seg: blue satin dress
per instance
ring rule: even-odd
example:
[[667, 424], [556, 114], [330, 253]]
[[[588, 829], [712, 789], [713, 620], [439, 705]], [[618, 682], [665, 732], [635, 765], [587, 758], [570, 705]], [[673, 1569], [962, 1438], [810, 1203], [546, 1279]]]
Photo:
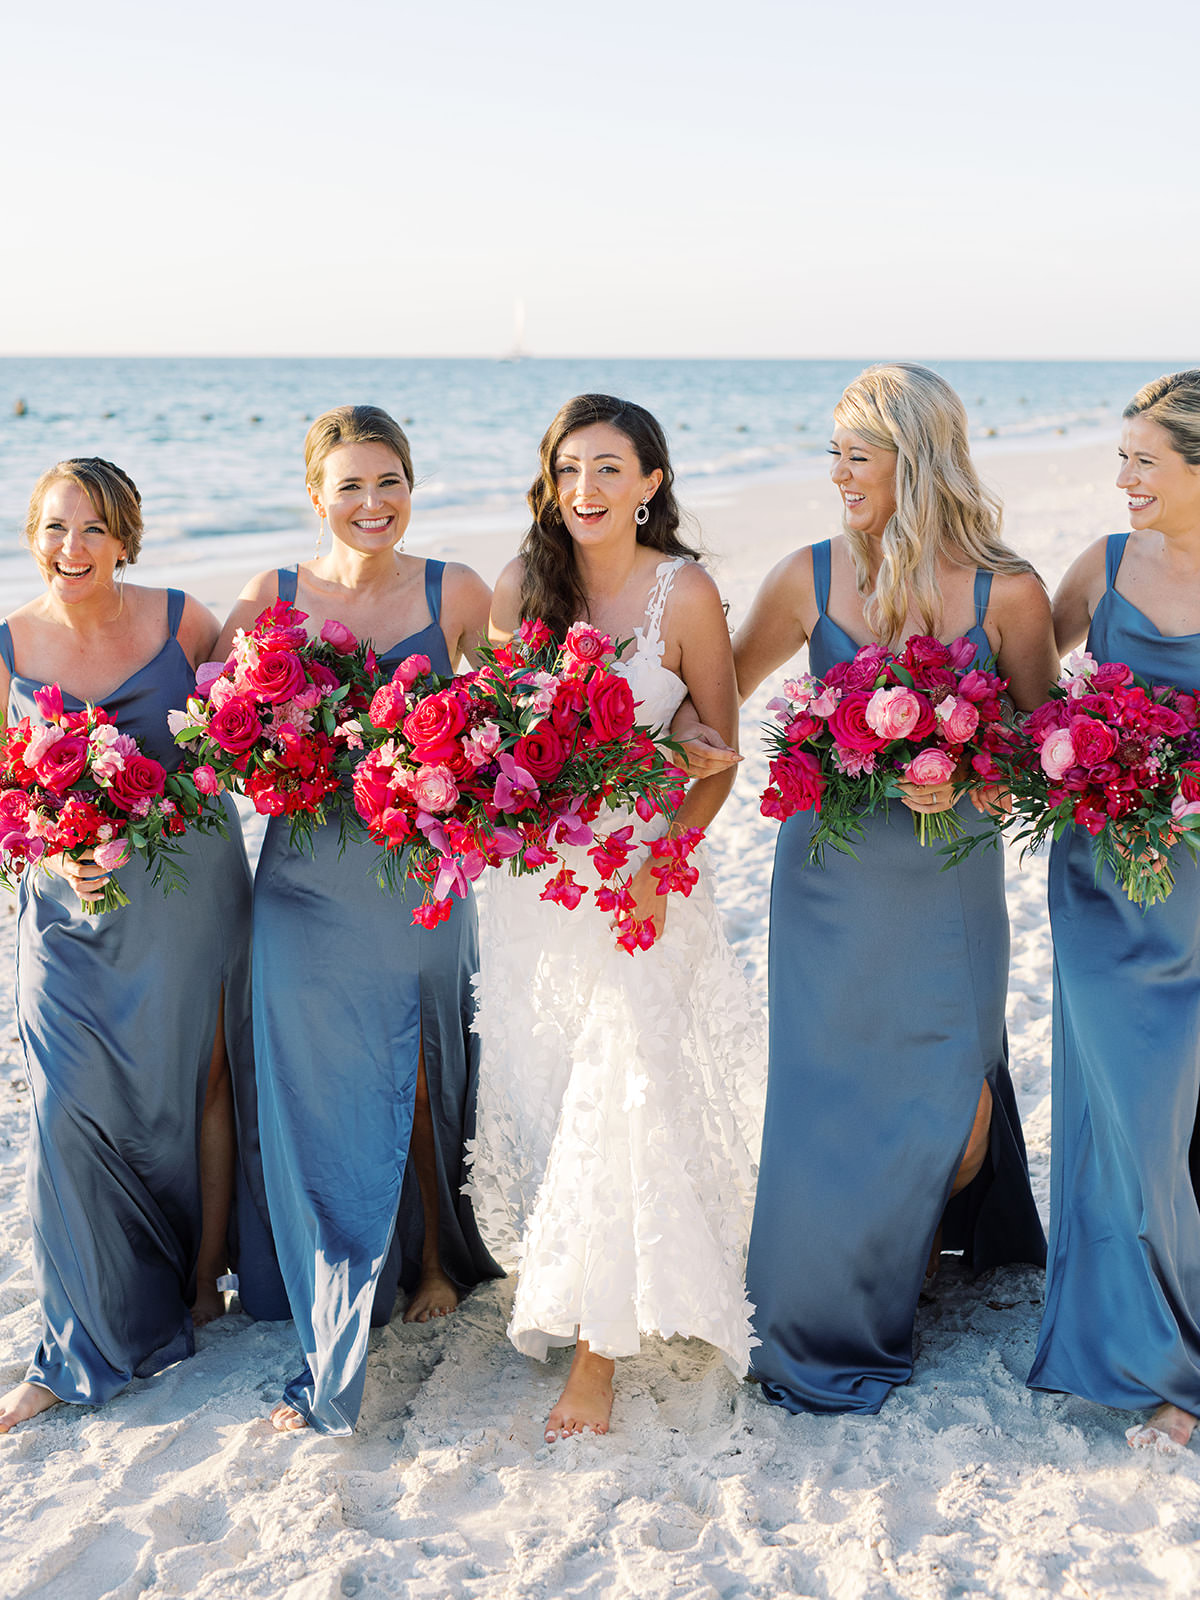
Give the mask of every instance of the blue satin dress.
[[[419, 1281], [425, 1219], [415, 1172], [407, 1163], [422, 1040], [438, 1167], [441, 1264], [460, 1290], [501, 1273], [481, 1241], [470, 1204], [463, 1194], [465, 1141], [473, 1135], [479, 1047], [473, 1034], [471, 977], [477, 966], [477, 919], [473, 897], [456, 901], [450, 918], [431, 931], [411, 925], [421, 886], [389, 894], [375, 879], [378, 846], [364, 841], [340, 846], [336, 821], [314, 830], [314, 856], [290, 847], [287, 819], [272, 819], [267, 828], [254, 891], [254, 1028], [258, 1056], [264, 1165], [275, 1238], [306, 1366], [285, 1388], [284, 1399], [321, 1433], [348, 1434], [357, 1420], [364, 1384], [369, 1328], [390, 1320], [399, 1284], [410, 1293]], [[443, 564], [429, 559], [424, 572], [430, 623], [378, 657], [386, 670], [413, 654], [424, 654], [439, 674], [452, 670], [439, 618]], [[279, 598], [295, 601], [296, 571], [279, 572]]]
[[[250, 877], [236, 811], [226, 802], [230, 838], [191, 835], [179, 857], [189, 888], [166, 897], [136, 857], [117, 874], [131, 904], [103, 915], [87, 914], [63, 878], [26, 871], [19, 886], [15, 1006], [33, 1104], [26, 1187], [33, 1232], [35, 1279], [43, 1315], [42, 1337], [26, 1378], [71, 1403], [102, 1404], [136, 1376], [149, 1376], [194, 1351], [190, 1312], [202, 1223], [199, 1159], [200, 1126], [221, 992], [238, 1130], [235, 1219], [230, 1243], [244, 1308], [255, 1317], [286, 1318], [287, 1305], [270, 1241], [259, 1153], [250, 1016]], [[168, 730], [166, 716], [194, 691], [194, 673], [176, 637], [186, 598], [181, 591], [169, 590], [167, 639], [156, 656], [101, 702], [122, 731], [140, 739], [145, 752], [173, 770], [181, 758]], [[12, 674], [7, 717], [41, 720], [32, 695], [43, 683], [18, 673], [9, 625], [0, 622], [0, 655]], [[84, 703], [64, 694], [66, 708], [80, 710]]]
[[[1196, 1128], [1200, 1089], [1200, 869], [1181, 848], [1174, 861], [1175, 888], [1166, 901], [1143, 911], [1127, 898], [1108, 867], [1096, 883], [1091, 837], [1077, 826], [1052, 845], [1048, 877], [1049, 908], [1054, 942], [1051, 1225], [1046, 1305], [1029, 1383], [1034, 1388], [1066, 1391], [1115, 1408], [1138, 1409], [1166, 1401], [1200, 1416], [1200, 1220]], [[1092, 620], [1086, 647], [1096, 659], [1122, 661], [1147, 680], [1195, 691], [1200, 685], [1200, 634], [1165, 637], [1115, 586], [1128, 534], [1107, 540], [1105, 589]]]
[[[1022, 1134], [1008, 1069], [1004, 1019], [1009, 949], [1001, 851], [981, 846], [959, 867], [945, 871], [938, 847], [919, 844], [908, 809], [896, 802], [888, 814], [867, 817], [855, 859], [828, 849], [821, 868], [806, 859], [816, 816], [799, 812], [780, 827], [772, 885], [769, 945], [769, 1067], [762, 1158], [748, 1262], [748, 1289], [761, 1346], [751, 1358], [765, 1398], [791, 1411], [877, 1413], [892, 1387], [911, 1377], [914, 1320], [929, 1252], [944, 1216], [943, 1250], [959, 1250], [976, 1271], [1004, 1262], [1042, 1263], [1046, 1246], [1029, 1185]], [[813, 546], [818, 619], [809, 644], [810, 670], [819, 676], [856, 653], [857, 645], [829, 616], [830, 545]], [[961, 1194], [950, 1200], [985, 1078], [994, 1094], [990, 1146], [982, 1171]], [[980, 571], [974, 588], [976, 622], [969, 634], [982, 662], [991, 654], [983, 627], [992, 577]], [[975, 832], [986, 825], [965, 796], [956, 809], [964, 829]]]

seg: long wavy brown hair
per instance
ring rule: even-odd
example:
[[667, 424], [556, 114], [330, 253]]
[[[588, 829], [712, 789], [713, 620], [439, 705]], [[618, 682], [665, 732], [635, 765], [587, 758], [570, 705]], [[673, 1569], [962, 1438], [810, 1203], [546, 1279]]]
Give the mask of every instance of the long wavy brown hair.
[[701, 552], [684, 541], [679, 534], [682, 517], [673, 489], [674, 479], [666, 436], [654, 416], [638, 404], [600, 393], [576, 396], [564, 404], [543, 436], [539, 449], [540, 470], [526, 497], [533, 519], [520, 548], [523, 564], [520, 613], [527, 618], [542, 618], [561, 642], [572, 622], [588, 616], [589, 608], [575, 560], [574, 545], [560, 512], [556, 468], [558, 452], [567, 437], [581, 428], [603, 423], [616, 428], [631, 444], [643, 476], [660, 469], [664, 477], [648, 504], [649, 520], [636, 528], [637, 542], [668, 555], [699, 559]]

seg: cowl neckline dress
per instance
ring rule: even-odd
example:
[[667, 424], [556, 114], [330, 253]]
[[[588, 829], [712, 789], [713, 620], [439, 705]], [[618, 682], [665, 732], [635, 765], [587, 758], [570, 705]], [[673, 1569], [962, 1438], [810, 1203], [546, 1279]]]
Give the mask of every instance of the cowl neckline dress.
[[[1197, 1203], [1197, 1109], [1200, 1102], [1200, 867], [1180, 848], [1173, 862], [1175, 886], [1167, 900], [1144, 911], [1128, 899], [1107, 867], [1096, 882], [1091, 837], [1075, 826], [1051, 846], [1047, 897], [1054, 944], [1052, 1091], [1051, 1227], [1045, 1310], [1029, 1384], [1035, 1388], [1065, 1391], [1117, 1408], [1136, 1409], [1167, 1401], [1194, 1415], [1200, 1414], [1200, 1210]], [[1106, 587], [1092, 619], [1086, 647], [1098, 661], [1121, 660], [1146, 680], [1200, 690], [1200, 634], [1167, 637], [1115, 587], [1128, 533], [1106, 541]]]
[[[1019, 1118], [1008, 1068], [1005, 1017], [1009, 940], [1001, 850], [982, 846], [949, 871], [937, 847], [919, 844], [908, 809], [896, 802], [888, 813], [867, 817], [855, 859], [829, 849], [821, 868], [806, 861], [816, 815], [801, 811], [780, 826], [772, 883], [769, 942], [770, 1058], [762, 1157], [748, 1264], [748, 1286], [760, 1345], [752, 1363], [765, 1398], [792, 1411], [873, 1413], [912, 1372], [914, 1321], [928, 1255], [944, 1213], [943, 1250], [959, 1250], [976, 1271], [1005, 1262], [1043, 1263], [1044, 1238], [1031, 1193]], [[829, 616], [830, 544], [812, 547], [818, 616], [809, 645], [809, 670], [818, 677], [857, 653], [858, 644]], [[989, 1147], [982, 1172], [959, 1196], [949, 1198], [985, 1079], [994, 1095]], [[992, 575], [979, 571], [974, 588], [975, 621], [968, 633], [981, 662], [992, 654], [984, 628]], [[987, 825], [964, 796], [956, 810], [965, 831], [978, 831]]]
[[[43, 1319], [40, 1342], [27, 1376], [66, 1402], [100, 1404], [137, 1376], [147, 1376], [193, 1352], [190, 1301], [201, 1234], [200, 1127], [222, 986], [225, 994], [225, 1035], [234, 1091], [238, 1144], [235, 1218], [230, 1241], [244, 1308], [256, 1317], [285, 1318], [288, 1309], [271, 1247], [260, 1161], [249, 1000], [250, 879], [236, 811], [225, 802], [230, 837], [187, 835], [180, 859], [189, 887], [166, 897], [136, 856], [117, 874], [131, 904], [103, 915], [86, 912], [62, 877], [24, 873], [19, 886], [16, 991], [18, 1025], [31, 1092], [31, 1132], [26, 1174], [36, 1281]], [[168, 590], [168, 637], [155, 655], [101, 701], [121, 731], [137, 738], [147, 753], [173, 771], [182, 757], [167, 728], [167, 711], [184, 707], [195, 676], [176, 635], [186, 601], [182, 591]], [[10, 629], [0, 622], [0, 654], [12, 675], [7, 716], [42, 721], [32, 695], [43, 684], [17, 672]], [[64, 692], [64, 707], [80, 711], [85, 703]]]
[[[410, 913], [421, 897], [420, 884], [388, 892], [375, 879], [378, 846], [367, 841], [340, 843], [336, 821], [314, 829], [314, 854], [290, 847], [288, 820], [272, 818], [267, 827], [254, 886], [254, 1029], [259, 1068], [264, 1169], [279, 1258], [305, 1362], [283, 1396], [319, 1433], [348, 1434], [357, 1420], [364, 1387], [369, 1329], [390, 1320], [399, 1284], [410, 1293], [419, 1281], [425, 1220], [415, 1171], [408, 1163], [422, 1035], [437, 1162], [442, 1266], [461, 1291], [500, 1273], [479, 1237], [469, 1201], [463, 1196], [465, 1143], [473, 1134], [478, 1065], [470, 982], [477, 963], [477, 923], [474, 896], [454, 900], [450, 918], [432, 930], [412, 926]], [[385, 672], [413, 653], [426, 655], [436, 673], [453, 672], [439, 622], [443, 562], [424, 564], [429, 623], [378, 656]], [[280, 599], [295, 601], [295, 568], [278, 573]]]

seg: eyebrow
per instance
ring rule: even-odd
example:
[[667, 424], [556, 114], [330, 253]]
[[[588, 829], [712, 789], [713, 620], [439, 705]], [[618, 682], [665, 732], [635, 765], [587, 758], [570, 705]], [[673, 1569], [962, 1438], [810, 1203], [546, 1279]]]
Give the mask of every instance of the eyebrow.
[[[625, 458], [618, 452], [603, 452], [593, 456], [594, 460], [614, 460], [621, 461]], [[559, 454], [556, 458], [556, 464], [562, 462], [574, 462], [581, 459], [573, 454]]]

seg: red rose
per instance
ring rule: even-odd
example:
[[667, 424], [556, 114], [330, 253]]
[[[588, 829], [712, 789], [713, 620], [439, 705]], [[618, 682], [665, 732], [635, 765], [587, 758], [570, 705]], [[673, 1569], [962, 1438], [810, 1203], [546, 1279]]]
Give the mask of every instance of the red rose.
[[566, 759], [567, 751], [558, 733], [549, 723], [542, 723], [537, 729], [519, 739], [511, 752], [518, 765], [523, 767], [537, 780], [540, 785], [558, 776]]
[[769, 768], [771, 784], [762, 798], [761, 809], [764, 815], [782, 820], [801, 810], [820, 811], [825, 782], [818, 759], [809, 752], [795, 751], [790, 754], [772, 761]]
[[61, 795], [75, 783], [83, 773], [87, 765], [88, 745], [86, 737], [75, 735], [65, 735], [50, 746], [36, 763], [33, 770], [38, 782], [53, 794]]
[[916, 674], [927, 668], [946, 667], [950, 665], [951, 655], [950, 648], [935, 638], [928, 636], [915, 636], [909, 639], [901, 658], [902, 663], [911, 671]]
[[587, 685], [587, 702], [591, 725], [591, 743], [625, 739], [633, 728], [635, 721], [635, 702], [628, 682], [616, 673], [603, 673], [594, 677]]
[[247, 670], [244, 681], [262, 698], [271, 703], [282, 703], [293, 698], [304, 687], [306, 680], [303, 666], [298, 656], [290, 651], [273, 649], [260, 651], [256, 664]]
[[828, 721], [830, 731], [836, 743], [843, 748], [862, 755], [883, 749], [889, 741], [876, 734], [867, 721], [865, 712], [871, 697], [864, 691], [856, 690], [845, 693], [838, 703]]
[[1200, 800], [1200, 766], [1190, 763], [1182, 767], [1180, 775], [1180, 792], [1187, 801], [1192, 802]]
[[127, 758], [124, 771], [116, 773], [113, 777], [108, 791], [113, 803], [124, 810], [129, 811], [140, 801], [151, 800], [162, 794], [166, 778], [166, 771], [162, 764], [152, 758], [137, 753]]
[[561, 734], [568, 738], [572, 737], [578, 728], [586, 701], [584, 690], [579, 682], [561, 682], [557, 689], [549, 720], [552, 726]]
[[433, 764], [449, 759], [457, 750], [457, 739], [467, 726], [467, 720], [462, 707], [452, 692], [444, 691], [423, 698], [403, 722], [403, 733], [413, 747], [414, 753], [422, 763]]
[[248, 751], [262, 735], [262, 725], [251, 702], [239, 697], [233, 697], [225, 702], [213, 715], [208, 726], [208, 734], [221, 748], [232, 754], [241, 755]]
[[1117, 748], [1118, 735], [1109, 725], [1086, 716], [1073, 716], [1069, 726], [1070, 736], [1077, 764], [1089, 769], [1109, 760]]

